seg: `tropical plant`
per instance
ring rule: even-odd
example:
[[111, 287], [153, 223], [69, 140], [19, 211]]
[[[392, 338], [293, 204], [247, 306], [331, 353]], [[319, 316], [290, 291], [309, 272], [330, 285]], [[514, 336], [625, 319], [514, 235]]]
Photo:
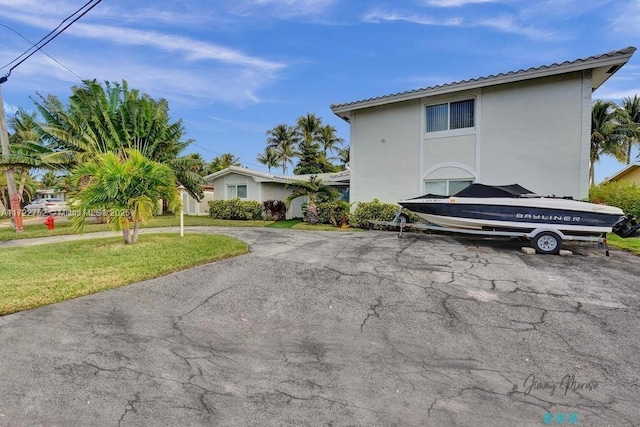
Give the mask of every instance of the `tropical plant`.
[[590, 184], [593, 185], [595, 176], [594, 171], [595, 165], [603, 154], [610, 154], [620, 161], [624, 160], [625, 152], [623, 144], [623, 134], [619, 131], [620, 117], [619, 109], [615, 103], [596, 100], [592, 107], [591, 141], [590, 154], [590, 163], [589, 176]]
[[73, 180], [76, 187], [80, 189], [71, 199], [71, 205], [73, 209], [73, 223], [77, 230], [82, 232], [87, 217], [98, 215], [102, 215], [113, 228], [122, 231], [125, 244], [136, 243], [140, 224], [151, 217], [161, 199], [166, 200], [171, 208], [179, 207], [181, 203], [174, 173], [169, 166], [149, 159], [139, 151], [130, 148], [118, 153], [110, 152], [97, 155], [89, 162], [76, 167], [73, 174]]
[[318, 223], [316, 203], [320, 197], [325, 201], [332, 201], [338, 198], [338, 193], [336, 190], [325, 184], [316, 176], [311, 176], [309, 181], [297, 181], [294, 183], [286, 186], [288, 187], [292, 185], [296, 187], [290, 196], [288, 196], [285, 202], [288, 208], [292, 201], [300, 197], [306, 196], [308, 200], [308, 206], [307, 213], [304, 220], [312, 224]]
[[626, 158], [625, 160], [626, 164], [630, 164], [631, 160], [631, 153], [634, 145], [640, 146], [640, 97], [636, 94], [633, 98], [629, 97], [623, 98], [621, 108], [624, 115], [624, 124], [625, 128], [624, 137], [624, 144], [626, 148]]
[[321, 136], [322, 130], [322, 120], [312, 113], [308, 113], [304, 116], [302, 116], [297, 119], [296, 124], [297, 131], [301, 138], [301, 141], [309, 144], [313, 143], [318, 142]]
[[193, 171], [194, 159], [182, 158], [178, 155], [189, 145], [191, 141], [181, 141], [184, 129], [181, 121], [171, 122], [169, 116], [169, 106], [165, 99], [156, 100], [129, 87], [123, 79], [122, 84], [106, 82], [104, 87], [95, 80], [84, 80], [83, 85], [72, 87], [72, 94], [66, 108], [57, 97], [50, 95], [46, 97], [39, 95], [39, 100], [34, 102], [44, 121], [37, 129], [40, 138], [45, 142], [49, 152], [40, 156], [43, 163], [51, 168], [71, 170], [75, 167], [91, 161], [102, 154], [111, 152], [121, 157], [129, 150], [134, 149], [151, 161], [164, 164], [171, 168], [179, 184], [183, 185], [192, 197], [201, 198], [202, 194], [201, 185], [204, 181], [198, 173]]
[[330, 163], [320, 148], [319, 142], [302, 140], [298, 146], [298, 154], [299, 160], [294, 169], [294, 174], [296, 175], [325, 173], [330, 172], [337, 172], [337, 167]]
[[266, 131], [267, 139], [267, 148], [271, 148], [275, 151], [278, 161], [282, 166], [282, 173], [286, 176], [287, 166], [288, 163], [293, 164], [293, 159], [296, 155], [296, 145], [298, 142], [298, 135], [295, 128], [284, 124], [280, 124]]
[[55, 173], [51, 171], [48, 171], [41, 177], [40, 182], [41, 186], [46, 189], [51, 189], [57, 186], [58, 182], [58, 178]]
[[589, 200], [594, 203], [603, 203], [612, 206], [620, 207], [626, 214], [630, 214], [640, 218], [640, 186], [629, 181], [622, 180], [620, 181], [609, 181], [590, 188], [589, 195]]
[[189, 169], [195, 173], [201, 176], [207, 176], [207, 165], [201, 154], [197, 153], [192, 153], [183, 157], [183, 159], [187, 159], [193, 162]]
[[266, 219], [270, 219], [276, 221], [282, 220], [286, 218], [286, 214], [287, 208], [286, 204], [281, 200], [267, 200], [263, 202], [263, 209]]
[[339, 148], [337, 157], [340, 162], [343, 166], [347, 166], [350, 162], [350, 148], [351, 147], [347, 146], [343, 148]]
[[240, 159], [231, 153], [224, 153], [212, 159], [212, 162], [207, 165], [207, 173], [211, 174], [227, 168], [230, 166], [241, 166]]
[[271, 168], [279, 167], [279, 162], [278, 155], [276, 151], [273, 147], [266, 147], [263, 153], [259, 153], [257, 157], [257, 161], [263, 165], [267, 166], [269, 172], [271, 172]]
[[344, 141], [344, 140], [336, 135], [337, 129], [330, 125], [325, 125], [320, 128], [318, 140], [322, 147], [326, 158], [330, 158], [330, 153], [335, 149], [337, 145], [341, 145]]

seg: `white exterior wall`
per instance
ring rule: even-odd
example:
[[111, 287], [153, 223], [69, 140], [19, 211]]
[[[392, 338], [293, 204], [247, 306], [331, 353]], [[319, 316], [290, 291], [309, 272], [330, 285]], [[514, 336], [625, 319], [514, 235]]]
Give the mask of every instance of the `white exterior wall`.
[[205, 190], [204, 193], [203, 199], [199, 202], [188, 194], [187, 191], [183, 192], [183, 205], [184, 213], [188, 215], [209, 215], [209, 208], [208, 201], [214, 200], [214, 192], [211, 190]]
[[[587, 71], [442, 95], [353, 111], [350, 116], [351, 132], [351, 202], [370, 201], [376, 198], [384, 202], [392, 202], [424, 194], [424, 180], [429, 179], [470, 179], [484, 184], [497, 185], [517, 183], [539, 194], [552, 194], [585, 198], [588, 194], [588, 163], [590, 142], [591, 74]], [[475, 128], [426, 134], [426, 105], [463, 100], [476, 99], [475, 110]]]
[[[292, 194], [294, 187], [286, 188], [284, 184], [272, 183], [262, 183], [263, 201], [270, 200], [279, 200], [286, 202], [287, 197]], [[301, 196], [300, 198], [294, 199], [288, 209], [286, 215], [286, 219], [298, 218], [302, 218], [302, 204], [306, 198]]]
[[227, 200], [227, 185], [247, 185], [247, 200], [252, 200], [261, 201], [261, 184], [255, 181], [253, 178], [238, 174], [232, 173], [209, 182], [214, 188], [213, 200]]
[[421, 110], [419, 101], [415, 100], [385, 106], [359, 110], [351, 113], [350, 121], [351, 129], [351, 152], [350, 167], [351, 173], [350, 202], [368, 202], [376, 198], [384, 202], [395, 202], [403, 198], [420, 195], [420, 160]]
[[[480, 150], [480, 182], [487, 184], [508, 184], [517, 183], [536, 193], [544, 195], [552, 194], [584, 198], [588, 196], [588, 158], [590, 133], [591, 85], [590, 74], [586, 74], [583, 82], [582, 72], [482, 89], [482, 119], [481, 123], [482, 139]], [[584, 121], [585, 111], [589, 122]]]

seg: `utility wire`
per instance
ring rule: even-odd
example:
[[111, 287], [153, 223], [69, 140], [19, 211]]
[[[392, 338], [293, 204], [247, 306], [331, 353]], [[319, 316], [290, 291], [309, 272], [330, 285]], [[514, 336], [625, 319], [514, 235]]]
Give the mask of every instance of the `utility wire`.
[[[78, 78], [78, 79], [83, 80], [80, 76], [68, 67], [46, 52], [40, 48], [38, 46], [37, 50], [38, 50], [45, 55], [62, 67]], [[23, 39], [32, 45], [35, 46], [35, 44], [20, 33], [16, 30], [4, 24], [0, 23], [0, 26], [4, 27], [12, 31], [22, 38]]]
[[[3, 69], [14, 63], [15, 63], [9, 70], [8, 76], [14, 70], [38, 51], [65, 31], [70, 26], [85, 15], [103, 0], [90, 0], [75, 12], [63, 20], [55, 29], [50, 32], [34, 45], [16, 58], [4, 66], [0, 68]], [[64, 24], [84, 9], [88, 7], [86, 10], [72, 20], [72, 21], [65, 25]], [[90, 6], [89, 5], [95, 1], [95, 3]], [[27, 55], [31, 50], [32, 52]], [[15, 62], [19, 60], [16, 64]]]

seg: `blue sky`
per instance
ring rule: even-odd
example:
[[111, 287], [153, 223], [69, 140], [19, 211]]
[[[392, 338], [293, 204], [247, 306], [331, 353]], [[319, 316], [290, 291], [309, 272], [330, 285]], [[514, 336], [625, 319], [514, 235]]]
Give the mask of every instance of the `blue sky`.
[[[349, 142], [349, 125], [331, 113], [330, 105], [461, 80], [581, 58], [631, 46], [640, 47], [640, 0], [365, 0], [156, 0], [152, 2], [105, 0], [43, 50], [65, 67], [40, 52], [16, 69], [2, 88], [7, 115], [17, 107], [34, 108], [29, 96], [54, 94], [66, 102], [71, 86], [81, 84], [81, 79], [128, 80], [129, 86], [169, 101], [172, 118], [183, 120], [187, 137], [195, 141], [189, 151], [200, 153], [208, 162], [219, 153], [232, 152], [248, 167], [262, 169], [255, 157], [265, 147], [265, 131], [281, 123], [293, 124], [298, 117], [310, 111], [336, 127], [340, 136]], [[9, 62], [31, 45], [8, 27], [35, 43], [63, 19], [84, 4], [86, 0], [0, 0], [0, 66]], [[636, 53], [629, 63], [595, 93], [594, 98], [617, 100], [640, 93], [640, 53]], [[607, 158], [596, 167], [597, 181], [624, 167]]]

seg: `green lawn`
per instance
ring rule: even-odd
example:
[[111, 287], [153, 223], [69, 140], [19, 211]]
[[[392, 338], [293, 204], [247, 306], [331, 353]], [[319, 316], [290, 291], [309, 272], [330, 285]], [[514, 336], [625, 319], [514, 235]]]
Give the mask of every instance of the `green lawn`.
[[[76, 232], [70, 222], [64, 218], [56, 217], [55, 229], [49, 231], [44, 224], [44, 218], [40, 218], [36, 224], [25, 224], [23, 233], [17, 233], [8, 227], [0, 227], [0, 241], [60, 235], [75, 234]], [[262, 221], [256, 220], [252, 221], [222, 220], [213, 219], [207, 216], [184, 216], [184, 226], [229, 226], [240, 227], [261, 227], [274, 223], [271, 221]], [[145, 228], [179, 226], [179, 217], [175, 216], [160, 216], [152, 218], [141, 227]], [[88, 233], [102, 231], [106, 231], [111, 229], [108, 225], [104, 224], [87, 223], [84, 229], [84, 233]], [[8, 223], [8, 220], [4, 220], [3, 223]]]
[[283, 220], [277, 221], [270, 224], [266, 225], [266, 227], [277, 228], [291, 228], [298, 224], [302, 223], [302, 219], [296, 218], [297, 219]]
[[0, 277], [0, 316], [126, 285], [206, 263], [242, 254], [248, 253], [248, 246], [241, 241], [225, 236], [202, 234], [186, 234], [182, 239], [176, 234], [140, 235], [138, 243], [131, 245], [124, 245], [120, 236], [116, 237], [1, 249], [3, 271]]
[[640, 238], [622, 238], [610, 232], [607, 237], [607, 241], [608, 245], [616, 248], [628, 251], [637, 255], [640, 255]]

